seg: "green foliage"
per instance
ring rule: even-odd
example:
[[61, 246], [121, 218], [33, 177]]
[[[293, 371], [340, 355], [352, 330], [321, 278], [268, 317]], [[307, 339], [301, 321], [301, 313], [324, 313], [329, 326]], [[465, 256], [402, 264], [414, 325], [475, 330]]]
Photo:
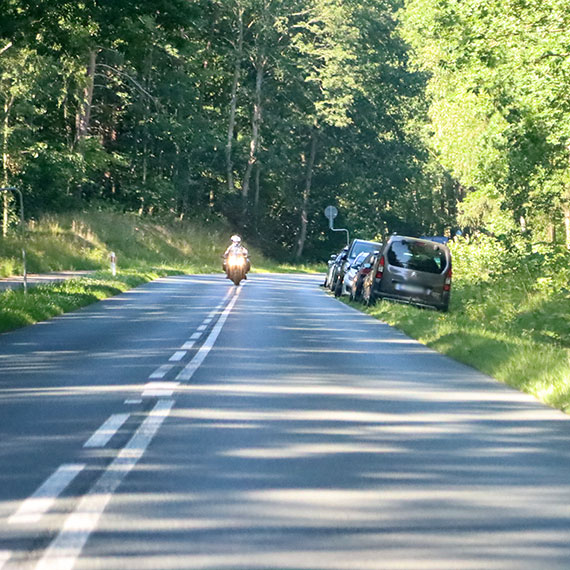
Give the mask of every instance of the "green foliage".
[[[567, 210], [570, 155], [569, 107], [567, 103], [570, 86], [567, 75], [570, 68], [567, 33], [569, 15], [565, 1], [476, 0], [432, 2], [428, 0], [407, 0], [401, 15], [403, 34], [413, 47], [415, 66], [429, 74], [428, 88], [430, 127], [429, 141], [440, 162], [454, 174], [468, 192], [476, 190], [478, 203], [483, 195], [494, 202], [487, 212], [479, 207], [477, 227], [491, 231], [500, 210], [504, 221], [523, 218], [528, 231], [537, 237], [546, 223], [552, 230], [561, 226], [562, 210]], [[463, 207], [465, 214], [473, 213], [474, 200]], [[565, 240], [570, 246], [570, 233]]]
[[[331, 202], [341, 207], [348, 229], [365, 237], [401, 229], [418, 233], [453, 224], [455, 189], [442, 169], [429, 161], [420, 131], [426, 109], [422, 99], [424, 77], [408, 68], [406, 47], [397, 35], [397, 1], [367, 0], [358, 3], [335, 0], [265, 0], [134, 2], [109, 3], [12, 0], [4, 9], [0, 28], [0, 116], [5, 127], [0, 142], [7, 158], [0, 167], [3, 179], [24, 190], [27, 217], [39, 217], [51, 212], [73, 211], [104, 201], [119, 210], [149, 215], [214, 220], [225, 218], [273, 254], [288, 260], [297, 246], [302, 210], [308, 217], [306, 258], [321, 259], [338, 246], [339, 235], [329, 232], [322, 211]], [[228, 190], [225, 152], [236, 57], [238, 61], [235, 124], [231, 161], [235, 192]], [[240, 13], [244, 30], [243, 47], [238, 55], [236, 40]], [[246, 169], [251, 168], [250, 191], [245, 204], [242, 193]], [[318, 139], [314, 164], [307, 165], [314, 136]], [[311, 191], [305, 196], [306, 180], [312, 174]], [[256, 128], [257, 152], [250, 154]]]
[[139, 273], [133, 272], [129, 274], [123, 274], [114, 278], [101, 276], [87, 279], [75, 279], [56, 284], [42, 285], [30, 288], [27, 295], [22, 289], [0, 293], [0, 333], [24, 326], [68, 312], [124, 291], [160, 276], [159, 272], [149, 273]]
[[568, 286], [570, 275], [570, 255], [566, 250], [542, 244], [526, 250], [506, 247], [504, 243], [490, 236], [481, 236], [473, 240], [457, 240], [452, 245], [454, 279], [449, 313], [443, 313], [382, 301], [368, 311], [373, 315], [395, 326], [429, 346], [517, 388], [534, 395], [550, 405], [563, 409], [570, 408], [570, 290]]

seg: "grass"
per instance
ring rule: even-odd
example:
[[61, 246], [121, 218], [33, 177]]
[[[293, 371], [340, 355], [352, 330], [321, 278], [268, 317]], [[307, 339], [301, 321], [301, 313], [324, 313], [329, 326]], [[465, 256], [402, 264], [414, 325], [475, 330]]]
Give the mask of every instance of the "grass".
[[[94, 270], [91, 278], [74, 279], [61, 283], [30, 287], [27, 295], [21, 290], [0, 293], [0, 332], [8, 331], [62, 314], [168, 274], [221, 273], [221, 256], [226, 248], [231, 230], [218, 224], [211, 226], [196, 223], [171, 221], [163, 224], [134, 215], [94, 211], [93, 212], [51, 216], [30, 224], [23, 243], [17, 235], [0, 239], [0, 278], [23, 273], [21, 251], [24, 244], [27, 257], [27, 269], [30, 274], [66, 270]], [[254, 272], [269, 272], [288, 273], [299, 272], [312, 273], [323, 268], [306, 266], [299, 267], [274, 263], [253, 248], [250, 252]], [[111, 251], [116, 254], [118, 273], [114, 278], [109, 272]]]
[[0, 332], [4, 332], [45, 320], [90, 304], [99, 300], [112, 296], [166, 274], [166, 271], [151, 272], [127, 271], [116, 277], [112, 277], [101, 272], [89, 278], [74, 279], [54, 284], [41, 285], [29, 288], [28, 293], [24, 293], [23, 289], [9, 290], [0, 294]]
[[373, 316], [397, 328], [435, 350], [473, 367], [509, 385], [532, 395], [550, 406], [564, 410], [570, 409], [570, 293], [563, 290], [550, 290], [540, 286], [537, 280], [529, 281], [527, 271], [516, 270], [489, 281], [476, 282], [461, 276], [455, 281], [449, 313], [442, 313], [381, 300], [373, 307], [364, 310]]

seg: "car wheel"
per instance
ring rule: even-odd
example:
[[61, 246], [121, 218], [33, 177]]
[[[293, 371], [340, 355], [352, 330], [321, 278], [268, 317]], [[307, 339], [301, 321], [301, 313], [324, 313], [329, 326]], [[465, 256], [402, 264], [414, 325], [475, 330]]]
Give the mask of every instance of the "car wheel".
[[[365, 305], [368, 307], [372, 307], [375, 303], [375, 298], [371, 287], [367, 290], [367, 294], [365, 300]], [[364, 299], [364, 294], [363, 297]]]
[[353, 287], [354, 293], [351, 290], [352, 300], [357, 301], [361, 300], [362, 296], [362, 286], [358, 287], [358, 285], [357, 285]]
[[337, 281], [337, 283], [334, 289], [334, 293], [335, 297], [339, 297], [342, 295], [343, 281], [343, 280], [339, 278]]

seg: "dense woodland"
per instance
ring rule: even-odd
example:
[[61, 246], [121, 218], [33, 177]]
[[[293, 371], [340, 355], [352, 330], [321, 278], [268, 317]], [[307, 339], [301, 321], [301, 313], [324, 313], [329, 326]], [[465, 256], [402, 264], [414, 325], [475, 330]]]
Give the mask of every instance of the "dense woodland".
[[[322, 210], [331, 203], [340, 209], [336, 227], [347, 227], [353, 237], [377, 238], [394, 231], [416, 234], [454, 233], [458, 229], [536, 242], [570, 244], [570, 11], [565, 0], [131, 0], [0, 0], [0, 105], [1, 185], [18, 187], [24, 192], [27, 218], [37, 218], [48, 212], [105, 207], [149, 215], [229, 222], [273, 256], [320, 258], [343, 243], [343, 234], [330, 232]], [[2, 228], [7, 232], [18, 208], [4, 192]]]

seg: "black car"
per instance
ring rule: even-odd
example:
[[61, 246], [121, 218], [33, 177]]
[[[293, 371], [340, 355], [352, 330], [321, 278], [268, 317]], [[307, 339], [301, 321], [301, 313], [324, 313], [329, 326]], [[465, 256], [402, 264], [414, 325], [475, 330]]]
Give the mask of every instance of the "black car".
[[352, 277], [350, 283], [346, 285], [346, 286], [349, 291], [349, 299], [352, 301], [357, 301], [361, 300], [362, 294], [362, 286], [365, 278], [370, 272], [380, 252], [377, 251], [367, 254], [360, 266]]
[[334, 279], [329, 285], [330, 289], [334, 292], [336, 296], [340, 296], [343, 292], [343, 281], [346, 272], [352, 263], [361, 252], [369, 252], [371, 253], [378, 250], [382, 247], [381, 243], [366, 240], [354, 239], [348, 248], [345, 259], [335, 273]]
[[337, 254], [333, 254], [329, 260], [328, 265], [328, 269], [327, 273], [325, 277], [324, 286], [328, 287], [332, 290], [331, 284], [335, 281], [338, 271], [345, 259], [348, 251], [348, 246], [347, 246]]

